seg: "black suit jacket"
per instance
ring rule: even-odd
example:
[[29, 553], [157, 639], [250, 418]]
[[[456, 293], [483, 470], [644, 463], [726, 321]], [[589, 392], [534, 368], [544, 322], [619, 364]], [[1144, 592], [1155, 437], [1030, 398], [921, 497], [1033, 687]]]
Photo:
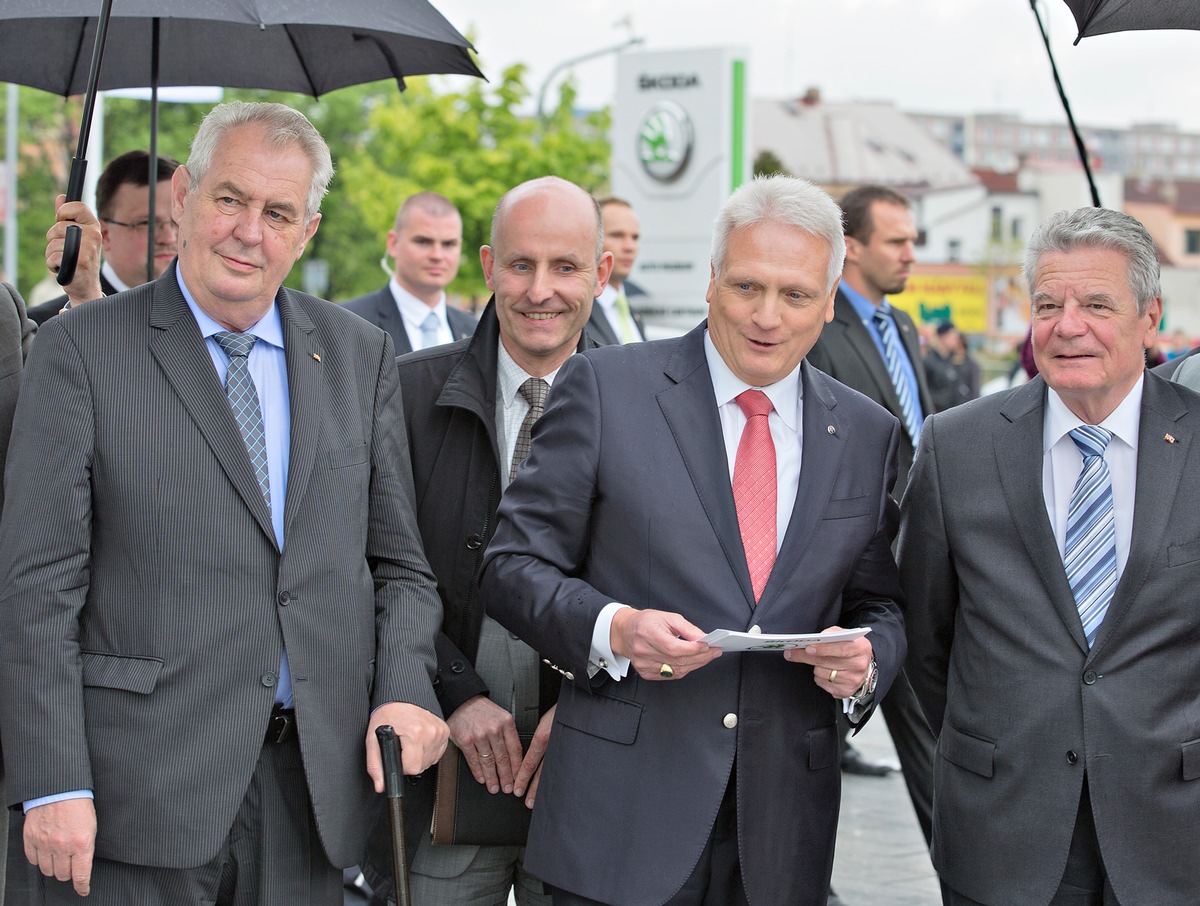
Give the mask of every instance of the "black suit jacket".
[[545, 413], [535, 426], [531, 457], [502, 497], [495, 536], [485, 555], [481, 584], [488, 612], [565, 671], [526, 852], [526, 868], [548, 883], [602, 902], [634, 906], [661, 904], [677, 891], [699, 860], [734, 769], [742, 871], [750, 903], [825, 906], [831, 869], [839, 798], [837, 702], [814, 683], [811, 668], [789, 663], [777, 653], [726, 654], [677, 683], [645, 682], [635, 672], [616, 682], [604, 670], [589, 679], [588, 659], [595, 618], [609, 602], [677, 612], [705, 631], [759, 627], [764, 633], [816, 631], [831, 625], [871, 627], [882, 695], [898, 672], [905, 652], [896, 566], [890, 548], [897, 510], [888, 493], [894, 478], [899, 426], [891, 415], [807, 365], [802, 366], [804, 458], [793, 513], [769, 582], [756, 606], [737, 522], [728, 463], [703, 341], [705, 323], [682, 338], [608, 347], [570, 357], [559, 372]]
[[[915, 444], [904, 423], [898, 395], [874, 340], [850, 301], [839, 288], [836, 294], [834, 320], [824, 327], [820, 337], [807, 357], [809, 362], [835, 379], [857, 390], [884, 407], [901, 421], [901, 439], [898, 461], [898, 474], [894, 494], [899, 500], [903, 495], [915, 454]], [[925, 417], [936, 412], [925, 376], [917, 330], [911, 318], [903, 311], [893, 307], [892, 311], [902, 341], [916, 376], [921, 407]]]
[[[68, 300], [66, 293], [38, 305], [28, 309], [27, 314], [29, 319], [40, 325], [60, 312]], [[101, 286], [104, 296], [110, 296], [115, 294], [119, 291], [112, 285], [102, 272], [100, 276]]]
[[[389, 285], [385, 285], [381, 290], [345, 301], [342, 306], [388, 332], [392, 337], [397, 356], [404, 355], [413, 351], [404, 323]], [[474, 317], [469, 313], [447, 304], [447, 318], [453, 338], [457, 340], [473, 334], [477, 323]]]
[[[594, 302], [588, 324], [588, 332], [597, 345], [619, 345], [618, 337], [599, 303]], [[645, 330], [641, 314], [635, 309], [635, 305], [644, 304], [649, 297], [639, 286], [628, 280], [623, 285], [630, 307], [631, 315], [639, 340], [645, 340]]]

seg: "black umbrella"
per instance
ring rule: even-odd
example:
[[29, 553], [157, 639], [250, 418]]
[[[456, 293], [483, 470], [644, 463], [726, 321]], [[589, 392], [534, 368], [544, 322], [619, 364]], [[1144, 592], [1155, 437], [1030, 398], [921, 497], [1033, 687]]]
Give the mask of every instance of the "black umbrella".
[[1075, 43], [1084, 37], [1129, 30], [1200, 29], [1200, 2], [1196, 0], [1064, 0], [1071, 10], [1078, 26], [1078, 34]]
[[[294, 91], [315, 97], [338, 88], [393, 77], [402, 90], [406, 76], [441, 73], [483, 76], [470, 57], [471, 44], [426, 0], [115, 0], [5, 0], [0, 6], [0, 80], [47, 90], [65, 96], [87, 92], [78, 151], [67, 196], [72, 201], [81, 197], [86, 143], [95, 90], [149, 86], [152, 90], [150, 185], [155, 185], [157, 88], [161, 86], [202, 85]], [[69, 282], [65, 254], [59, 282]], [[105, 57], [103, 49], [105, 31], [109, 48], [119, 49]], [[151, 191], [150, 224], [155, 221]]]

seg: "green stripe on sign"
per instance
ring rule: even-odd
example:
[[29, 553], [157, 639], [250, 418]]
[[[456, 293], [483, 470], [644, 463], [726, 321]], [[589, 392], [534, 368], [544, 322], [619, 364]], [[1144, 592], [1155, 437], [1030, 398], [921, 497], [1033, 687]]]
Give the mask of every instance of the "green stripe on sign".
[[732, 167], [731, 190], [736, 189], [742, 184], [744, 172], [745, 136], [745, 61], [736, 59], [733, 63], [732, 83], [733, 87], [732, 132], [732, 140], [731, 157]]

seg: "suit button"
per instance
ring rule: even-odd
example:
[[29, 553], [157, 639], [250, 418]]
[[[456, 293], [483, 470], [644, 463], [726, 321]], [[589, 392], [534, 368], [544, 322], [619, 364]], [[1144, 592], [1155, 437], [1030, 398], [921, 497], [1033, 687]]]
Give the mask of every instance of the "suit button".
[[483, 539], [481, 535], [477, 533], [469, 535], [466, 541], [467, 548], [471, 550], [477, 550], [483, 545]]
[[729, 729], [734, 729], [737, 725], [738, 719], [736, 713], [728, 713], [723, 719], [723, 725]]
[[760, 626], [756, 624], [751, 627], [748, 631], [751, 634], [762, 634], [762, 630]]
[[1094, 670], [1087, 670], [1083, 675], [1083, 682], [1088, 685], [1096, 684], [1095, 683], [1098, 677]]
[[287, 591], [283, 591], [279, 593], [277, 600], [279, 605], [287, 607], [291, 599], [290, 593]]
[[464, 672], [465, 668], [464, 662], [460, 660], [455, 660], [451, 662], [451, 672], [458, 674]]
[[1066, 760], [1069, 765], [1076, 765], [1078, 761], [1078, 756], [1076, 752], [1072, 750], [1068, 750], [1066, 754]]
[[272, 687], [276, 685], [277, 679], [276, 675], [272, 673], [266, 673], [261, 676], [260, 681], [264, 687]]

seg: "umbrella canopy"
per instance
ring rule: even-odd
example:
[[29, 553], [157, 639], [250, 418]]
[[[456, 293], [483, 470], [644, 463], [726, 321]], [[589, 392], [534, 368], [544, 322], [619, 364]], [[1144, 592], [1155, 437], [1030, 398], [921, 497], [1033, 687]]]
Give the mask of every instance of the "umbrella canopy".
[[[196, 85], [284, 90], [317, 96], [342, 87], [382, 79], [436, 73], [482, 75], [469, 56], [470, 43], [426, 0], [355, 0], [349, 3], [326, 0], [116, 0], [108, 27], [107, 46], [97, 88]], [[0, 79], [65, 95], [85, 93], [101, 0], [6, 0], [0, 7]], [[154, 29], [158, 31], [158, 78], [150, 69]]]
[[1084, 37], [1130, 30], [1169, 29], [1200, 29], [1200, 0], [1064, 0], [1071, 10], [1078, 26], [1078, 34], [1075, 44]]

